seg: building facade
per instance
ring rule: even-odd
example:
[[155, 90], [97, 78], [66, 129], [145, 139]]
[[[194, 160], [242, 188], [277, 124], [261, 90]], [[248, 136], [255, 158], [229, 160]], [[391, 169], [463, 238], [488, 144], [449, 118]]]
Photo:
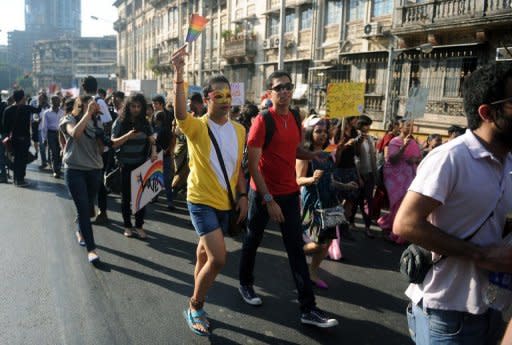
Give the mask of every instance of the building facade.
[[65, 89], [75, 87], [79, 87], [81, 79], [89, 75], [96, 77], [100, 87], [107, 88], [116, 88], [116, 82], [115, 74], [117, 69], [116, 58], [117, 58], [116, 41], [116, 36], [106, 36], [102, 37], [86, 37], [55, 40], [39, 41], [34, 44], [33, 53], [33, 74], [34, 86], [36, 89], [56, 87]]
[[[198, 13], [209, 18], [207, 27], [198, 40], [189, 45], [189, 57], [186, 68], [188, 85], [201, 85], [211, 74], [224, 73], [232, 82], [244, 82], [246, 99], [258, 103], [265, 90], [265, 80], [282, 62], [285, 69], [290, 72], [294, 83], [304, 91], [295, 97], [294, 104], [305, 109], [311, 108], [321, 112], [325, 111], [326, 92], [328, 83], [350, 81], [365, 83], [365, 97], [364, 112], [372, 116], [381, 127], [390, 119], [404, 114], [408, 91], [415, 78], [430, 90], [425, 117], [415, 122], [421, 131], [434, 131], [452, 124], [464, 124], [460, 86], [463, 77], [479, 66], [495, 58], [496, 50], [500, 45], [512, 46], [512, 38], [508, 33], [512, 23], [512, 0], [495, 1], [473, 0], [286, 0], [282, 9], [280, 0], [193, 0], [118, 0], [113, 4], [118, 8], [119, 18], [114, 27], [118, 34], [118, 76], [122, 79], [157, 79], [160, 94], [172, 89], [172, 69], [168, 60], [173, 51], [183, 45], [188, 26], [188, 19], [192, 13]], [[428, 43], [433, 46], [427, 51], [420, 51], [419, 47]]]

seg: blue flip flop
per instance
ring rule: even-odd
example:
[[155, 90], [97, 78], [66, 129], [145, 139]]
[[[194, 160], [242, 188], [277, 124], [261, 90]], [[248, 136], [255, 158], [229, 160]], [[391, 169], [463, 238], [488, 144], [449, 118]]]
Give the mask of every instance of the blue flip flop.
[[[202, 317], [206, 317], [206, 312], [202, 309], [195, 311], [193, 311], [189, 308], [185, 310], [184, 309], [183, 314], [188, 325], [191, 330], [196, 334], [202, 336], [209, 336], [210, 334], [209, 330], [209, 326]], [[195, 328], [193, 326], [197, 324], [199, 324], [203, 326], [208, 331], [204, 332]]]

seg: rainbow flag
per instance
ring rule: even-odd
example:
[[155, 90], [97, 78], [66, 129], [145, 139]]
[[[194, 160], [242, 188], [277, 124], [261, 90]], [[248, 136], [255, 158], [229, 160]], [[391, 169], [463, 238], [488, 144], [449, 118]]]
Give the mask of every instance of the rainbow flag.
[[208, 19], [204, 17], [197, 14], [192, 14], [190, 19], [189, 28], [187, 33], [186, 42], [190, 43], [196, 40], [197, 38], [205, 28], [207, 23], [208, 23]]

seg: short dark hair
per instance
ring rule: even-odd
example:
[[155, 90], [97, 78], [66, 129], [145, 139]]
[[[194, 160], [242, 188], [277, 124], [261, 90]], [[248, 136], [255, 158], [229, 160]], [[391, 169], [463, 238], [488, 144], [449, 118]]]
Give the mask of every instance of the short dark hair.
[[21, 90], [15, 90], [13, 93], [13, 98], [16, 103], [21, 101], [25, 95], [24, 90], [20, 89]]
[[98, 84], [96, 78], [90, 75], [89, 75], [82, 80], [82, 87], [86, 93], [96, 93], [98, 89]]
[[498, 63], [492, 62], [479, 68], [466, 77], [463, 84], [462, 90], [464, 101], [464, 108], [468, 123], [468, 127], [473, 130], [479, 128], [482, 122], [477, 109], [484, 104], [489, 104], [495, 101], [505, 98], [505, 89], [506, 81], [512, 77], [512, 62], [502, 62]]
[[292, 80], [290, 73], [285, 70], [277, 70], [273, 72], [272, 72], [268, 78], [266, 82], [267, 91], [268, 89], [269, 91], [272, 87], [273, 79], [275, 79], [283, 77], [288, 77], [291, 82]]
[[357, 125], [356, 125], [358, 129], [359, 129], [364, 126], [369, 126], [373, 123], [372, 119], [368, 116], [363, 114], [364, 115], [360, 115], [358, 119]]
[[114, 91], [112, 95], [117, 98], [119, 98], [124, 99], [125, 97], [125, 93], [122, 91]]
[[157, 95], [152, 98], [152, 102], [159, 103], [163, 105], [165, 105], [165, 101], [164, 97], [160, 95]]
[[192, 102], [197, 103], [203, 103], [203, 98], [201, 94], [196, 92], [194, 92], [189, 96], [189, 100]]
[[208, 94], [213, 90], [212, 85], [216, 83], [224, 83], [228, 85], [230, 88], [230, 83], [227, 78], [223, 75], [218, 75], [212, 76], [207, 82], [205, 87], [203, 89], [203, 96], [204, 98], [208, 98]]
[[98, 88], [97, 92], [98, 94], [99, 95], [103, 97], [106, 97], [106, 93], [107, 94], [105, 89], [101, 88]]

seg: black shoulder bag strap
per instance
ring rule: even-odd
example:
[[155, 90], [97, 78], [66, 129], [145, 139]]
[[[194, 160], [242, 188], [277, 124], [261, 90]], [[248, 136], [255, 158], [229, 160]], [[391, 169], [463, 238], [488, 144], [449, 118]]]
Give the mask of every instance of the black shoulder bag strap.
[[233, 211], [234, 210], [236, 209], [236, 205], [231, 188], [230, 181], [228, 176], [223, 158], [218, 144], [209, 126], [207, 124], [208, 133], [215, 150], [220, 163], [224, 178], [226, 182], [227, 187], [228, 197], [232, 206]]

